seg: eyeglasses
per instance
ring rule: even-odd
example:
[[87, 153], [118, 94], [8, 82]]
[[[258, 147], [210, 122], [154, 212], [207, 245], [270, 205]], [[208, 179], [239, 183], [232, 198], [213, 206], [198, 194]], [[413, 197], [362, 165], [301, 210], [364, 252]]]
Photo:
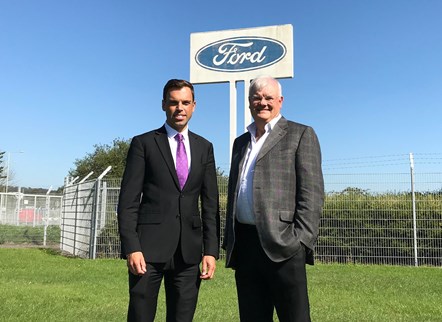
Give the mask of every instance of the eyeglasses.
[[263, 96], [265, 97], [257, 96], [251, 96], [250, 98], [253, 103], [260, 103], [263, 99], [269, 104], [274, 103], [272, 102], [276, 99], [274, 97], [270, 96]]

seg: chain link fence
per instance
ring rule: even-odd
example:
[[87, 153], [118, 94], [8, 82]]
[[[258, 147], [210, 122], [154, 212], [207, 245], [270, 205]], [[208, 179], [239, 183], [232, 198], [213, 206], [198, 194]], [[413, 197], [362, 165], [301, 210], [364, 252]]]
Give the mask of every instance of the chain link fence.
[[[430, 266], [442, 266], [442, 173], [425, 173], [412, 176], [408, 173], [324, 174], [326, 195], [316, 252], [317, 261], [325, 262]], [[72, 185], [66, 185], [63, 196], [23, 194], [19, 192], [0, 193], [0, 245], [47, 246], [56, 247], [73, 255], [88, 258], [120, 258], [120, 246], [117, 222], [117, 205], [121, 179], [98, 179]], [[221, 175], [218, 179], [221, 221], [221, 239], [223, 234], [226, 213], [228, 177]]]
[[[316, 249], [316, 259], [323, 262], [406, 265], [421, 265], [442, 266], [442, 173], [420, 174], [416, 176], [413, 189], [409, 174], [341, 174], [325, 175], [326, 196], [319, 237]], [[62, 249], [78, 256], [93, 258], [119, 258], [120, 249], [116, 216], [120, 179], [107, 179], [82, 183], [65, 189], [63, 204], [62, 237]], [[228, 178], [224, 176], [218, 178], [220, 197], [221, 231], [223, 233], [226, 211]]]
[[421, 265], [442, 266], [442, 173], [419, 174], [415, 176], [415, 180], [411, 180], [410, 174], [384, 174], [363, 174], [325, 175], [326, 196], [316, 251], [317, 259], [324, 262], [406, 265]]
[[19, 192], [10, 192], [8, 193], [0, 193], [0, 245], [10, 245], [47, 246], [58, 247], [60, 242], [60, 228], [62, 196], [52, 195], [42, 195], [26, 194]]
[[116, 213], [119, 191], [120, 179], [113, 179], [103, 180], [99, 179], [68, 186], [64, 188], [63, 203], [63, 212], [61, 238], [61, 250], [69, 253], [73, 255], [88, 258], [119, 258], [120, 250]]

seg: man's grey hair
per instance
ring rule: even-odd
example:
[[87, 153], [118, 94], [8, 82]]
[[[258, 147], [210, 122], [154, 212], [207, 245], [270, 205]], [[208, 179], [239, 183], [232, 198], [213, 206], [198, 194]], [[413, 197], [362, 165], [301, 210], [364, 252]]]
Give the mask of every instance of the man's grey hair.
[[255, 92], [260, 90], [265, 87], [270, 83], [276, 83], [278, 86], [279, 91], [278, 95], [282, 97], [282, 87], [278, 80], [270, 76], [264, 75], [263, 76], [259, 76], [252, 80], [252, 81], [249, 88], [249, 97], [253, 95]]

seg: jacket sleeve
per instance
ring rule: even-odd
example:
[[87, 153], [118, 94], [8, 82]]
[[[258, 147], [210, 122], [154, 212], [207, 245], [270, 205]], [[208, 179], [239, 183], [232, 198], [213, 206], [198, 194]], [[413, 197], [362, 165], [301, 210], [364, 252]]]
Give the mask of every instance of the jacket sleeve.
[[121, 248], [122, 256], [124, 257], [132, 252], [141, 251], [141, 247], [136, 229], [137, 227], [138, 215], [145, 174], [145, 164], [144, 149], [140, 141], [137, 137], [134, 137], [131, 142], [126, 161], [126, 166], [122, 181], [118, 205], [118, 223], [122, 249]]
[[321, 153], [318, 139], [314, 131], [311, 127], [307, 127], [301, 136], [296, 154], [296, 183], [297, 185], [295, 225], [296, 230], [301, 242], [307, 247], [312, 250], [316, 242], [318, 234], [320, 218], [324, 200], [324, 185], [321, 164]]
[[203, 181], [201, 191], [201, 200], [203, 232], [203, 248], [204, 255], [211, 255], [218, 259], [219, 255], [220, 227], [219, 204], [218, 186], [213, 149], [213, 145], [210, 143], [208, 151], [208, 156], [203, 176]]

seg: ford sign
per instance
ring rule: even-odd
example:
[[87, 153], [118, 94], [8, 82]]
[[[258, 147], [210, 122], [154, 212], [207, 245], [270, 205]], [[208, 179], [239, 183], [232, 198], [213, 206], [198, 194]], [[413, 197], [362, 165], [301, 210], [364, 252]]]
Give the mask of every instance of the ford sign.
[[282, 59], [286, 54], [286, 48], [283, 43], [275, 39], [260, 37], [239, 37], [221, 40], [208, 45], [200, 49], [195, 56], [196, 62], [202, 67], [211, 70], [223, 72], [237, 72], [246, 71], [263, 68], [274, 64]]

